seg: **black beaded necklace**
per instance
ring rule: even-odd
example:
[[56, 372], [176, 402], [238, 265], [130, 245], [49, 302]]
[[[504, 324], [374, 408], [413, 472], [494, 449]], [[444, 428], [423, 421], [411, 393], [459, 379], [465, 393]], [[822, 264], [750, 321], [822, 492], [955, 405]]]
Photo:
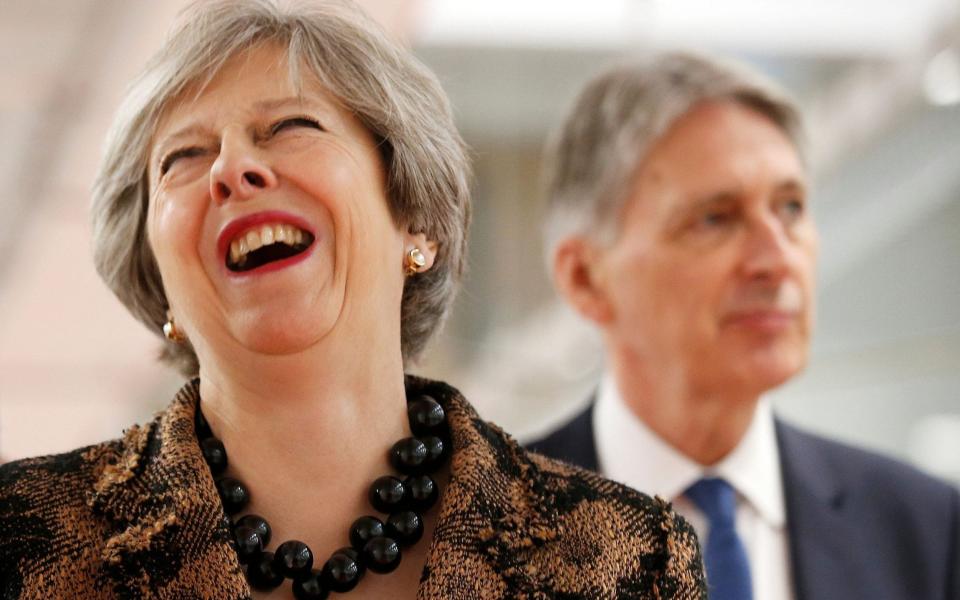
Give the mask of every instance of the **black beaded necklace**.
[[[293, 594], [299, 600], [324, 600], [331, 591], [341, 593], [352, 590], [368, 570], [382, 574], [394, 571], [401, 561], [401, 547], [413, 545], [422, 537], [424, 529], [422, 514], [437, 502], [440, 488], [430, 475], [444, 463], [449, 453], [449, 433], [444, 410], [438, 402], [428, 395], [420, 395], [411, 401], [408, 394], [407, 410], [412, 436], [397, 441], [389, 451], [389, 463], [406, 478], [387, 475], [377, 478], [369, 488], [369, 499], [375, 510], [388, 515], [384, 522], [373, 516], [361, 516], [349, 528], [350, 545], [335, 551], [319, 570], [313, 568], [314, 554], [306, 544], [297, 540], [282, 542], [273, 553], [265, 550], [271, 539], [271, 528], [263, 517], [251, 514], [244, 515], [232, 523], [233, 546], [246, 570], [247, 580], [253, 588], [263, 591], [273, 590], [287, 578], [293, 580]], [[250, 493], [240, 481], [222, 475], [227, 467], [227, 454], [223, 443], [216, 438], [198, 406], [195, 425], [202, 453], [215, 479], [217, 489], [226, 513], [231, 516], [241, 512], [250, 501]]]

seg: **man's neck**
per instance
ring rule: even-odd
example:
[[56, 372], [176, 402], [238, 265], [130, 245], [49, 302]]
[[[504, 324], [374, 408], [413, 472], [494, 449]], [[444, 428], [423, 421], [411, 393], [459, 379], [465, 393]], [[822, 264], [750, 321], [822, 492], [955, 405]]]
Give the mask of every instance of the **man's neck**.
[[614, 382], [626, 406], [658, 436], [685, 456], [704, 466], [716, 464], [736, 448], [751, 424], [760, 395], [732, 389], [698, 389], [680, 369], [651, 369], [614, 353], [610, 358]]

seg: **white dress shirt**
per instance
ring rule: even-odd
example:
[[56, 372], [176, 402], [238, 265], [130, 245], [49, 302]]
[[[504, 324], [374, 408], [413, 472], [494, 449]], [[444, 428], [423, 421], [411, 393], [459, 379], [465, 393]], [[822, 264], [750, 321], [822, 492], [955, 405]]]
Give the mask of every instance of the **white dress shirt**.
[[708, 520], [697, 507], [683, 495], [684, 490], [703, 477], [722, 477], [737, 491], [736, 529], [745, 546], [751, 569], [754, 600], [794, 600], [786, 528], [786, 514], [778, 449], [772, 412], [768, 402], [761, 400], [750, 425], [737, 447], [716, 465], [705, 467], [686, 457], [655, 434], [626, 406], [611, 375], [607, 373], [601, 383], [593, 416], [593, 428], [600, 472], [605, 476], [651, 495], [656, 495], [673, 502], [675, 510], [693, 526], [703, 545], [709, 534]]

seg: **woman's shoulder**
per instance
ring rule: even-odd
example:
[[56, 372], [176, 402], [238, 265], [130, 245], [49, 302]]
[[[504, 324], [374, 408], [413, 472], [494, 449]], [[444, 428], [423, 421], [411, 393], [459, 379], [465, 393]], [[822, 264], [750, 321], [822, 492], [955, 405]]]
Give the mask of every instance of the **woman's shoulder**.
[[[492, 577], [511, 592], [587, 598], [611, 597], [704, 599], [706, 595], [701, 557], [695, 533], [666, 501], [652, 497], [593, 473], [525, 450], [501, 428], [482, 419], [457, 391], [434, 384], [430, 392], [444, 404], [454, 440], [454, 457], [448, 489], [451, 525], [443, 529], [452, 539], [444, 547], [448, 558], [458, 551], [481, 554], [490, 568], [477, 580]], [[468, 541], [477, 538], [475, 547]]]
[[[509, 454], [517, 467], [515, 474], [530, 492], [524, 502], [518, 502], [516, 519], [527, 522], [524, 544], [530, 544], [530, 551], [516, 554], [543, 575], [545, 585], [552, 586], [562, 582], [563, 588], [554, 591], [601, 589], [615, 591], [616, 597], [706, 599], [706, 591], [700, 547], [692, 527], [674, 511], [670, 503], [605, 478], [593, 472], [528, 451], [495, 425], [484, 423], [489, 435], [500, 440], [502, 451]], [[507, 543], [503, 550], [508, 555], [511, 549]]]
[[82, 562], [84, 553], [94, 550], [103, 525], [94, 515], [90, 502], [98, 476], [118, 455], [119, 441], [114, 440], [58, 454], [23, 459], [0, 465], [0, 597], [20, 597], [24, 590], [37, 588], [49, 572], [49, 566], [61, 558], [76, 563]]
[[122, 442], [119, 438], [61, 453], [21, 459], [0, 465], [0, 506], [4, 509], [0, 514], [0, 520], [26, 511], [43, 513], [45, 507], [61, 506], [86, 501], [94, 482], [106, 466], [116, 461], [119, 456]]

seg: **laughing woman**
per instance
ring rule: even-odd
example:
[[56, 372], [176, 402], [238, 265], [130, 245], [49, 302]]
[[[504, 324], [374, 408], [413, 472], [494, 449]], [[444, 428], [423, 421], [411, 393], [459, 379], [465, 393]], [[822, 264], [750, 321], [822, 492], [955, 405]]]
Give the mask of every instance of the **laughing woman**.
[[568, 466], [526, 453], [499, 429], [480, 420], [462, 395], [446, 384], [403, 375], [447, 313], [463, 266], [469, 207], [467, 160], [436, 78], [353, 8], [328, 4], [282, 8], [264, 0], [197, 3], [133, 86], [117, 116], [94, 192], [95, 255], [100, 275], [135, 316], [165, 338], [166, 358], [190, 379], [162, 414], [120, 439], [57, 456], [24, 460], [0, 467], [0, 592], [3, 598], [326, 598], [331, 591], [367, 599], [705, 598], [696, 538], [667, 504]]

